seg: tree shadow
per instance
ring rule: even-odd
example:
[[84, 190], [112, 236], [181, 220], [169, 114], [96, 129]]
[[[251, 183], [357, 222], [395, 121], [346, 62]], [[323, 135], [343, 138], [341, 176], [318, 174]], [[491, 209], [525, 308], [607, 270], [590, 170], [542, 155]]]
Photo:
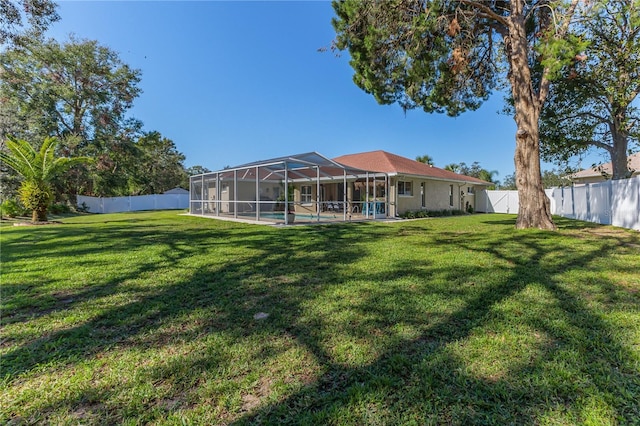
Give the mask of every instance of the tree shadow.
[[[637, 369], [637, 356], [624, 341], [614, 338], [612, 327], [555, 277], [569, 270], [589, 267], [593, 260], [613, 254], [616, 244], [609, 241], [582, 253], [572, 252], [570, 264], [548, 266], [542, 259], [566, 253], [572, 244], [547, 243], [543, 232], [533, 234], [519, 234], [500, 238], [503, 243], [511, 243], [505, 251], [500, 245], [486, 244], [486, 236], [475, 238], [441, 235], [433, 239], [434, 243], [455, 244], [472, 252], [488, 254], [513, 266], [508, 276], [471, 294], [459, 309], [435, 319], [425, 316], [421, 334], [413, 339], [396, 341], [372, 363], [362, 366], [348, 366], [330, 361], [332, 357], [320, 351], [318, 359], [324, 360], [326, 373], [315, 382], [297, 393], [244, 416], [234, 424], [277, 424], [281, 422], [345, 424], [364, 424], [372, 412], [378, 413], [377, 422], [394, 421], [425, 423], [477, 424], [534, 423], [552, 413], [580, 422], [585, 420], [581, 411], [591, 398], [608, 403], [605, 414], [624, 422], [633, 423], [640, 415], [640, 405], [633, 390], [640, 387], [640, 374]], [[541, 287], [551, 296], [563, 324], [554, 324], [558, 317], [524, 316], [520, 326], [530, 327], [543, 336], [533, 347], [534, 358], [514, 362], [498, 374], [488, 375], [479, 374], [455, 351], [465, 340], [486, 338], [475, 333], [490, 331], [495, 322], [496, 308], [528, 291], [533, 287]], [[400, 318], [420, 318], [414, 295], [396, 294], [392, 298], [401, 300]], [[430, 280], [435, 275], [449, 273], [437, 268], [411, 269], [404, 265], [397, 270], [419, 279]], [[388, 317], [388, 311], [379, 302], [381, 295], [376, 293], [361, 305], [374, 310], [376, 317]], [[458, 276], [479, 277], [476, 267], [450, 274], [453, 282]], [[614, 286], [610, 281], [602, 280], [599, 284], [606, 293]], [[448, 290], [425, 287], [424, 291], [448, 295]], [[566, 352], [570, 352], [574, 360], [569, 366], [562, 366], [566, 361]], [[638, 302], [638, 295], [629, 295], [629, 303]], [[514, 252], [513, 245], [522, 248]], [[314, 333], [305, 329], [303, 334]]]
[[[202, 265], [175, 282], [153, 291], [132, 294], [129, 302], [111, 308], [77, 326], [55, 332], [12, 348], [1, 361], [7, 384], [41, 365], [72, 365], [114, 347], [155, 347], [174, 341], [204, 340], [223, 334], [226, 341], [288, 339], [306, 350], [321, 373], [308, 377], [301, 386], [274, 401], [264, 398], [256, 384], [257, 402], [214, 420], [219, 423], [256, 424], [304, 423], [315, 424], [364, 424], [373, 422], [477, 424], [536, 423], [553, 408], [580, 420], [579, 400], [595, 395], [609, 402], [613, 418], [630, 423], [638, 416], [638, 403], [628, 389], [639, 389], [640, 382], [632, 351], [595, 312], [557, 277], [570, 271], [590, 268], [595, 260], [620, 250], [615, 240], [603, 239], [601, 244], [581, 251], [573, 250], [574, 241], [559, 242], [546, 232], [481, 234], [434, 232], [425, 224], [374, 225], [365, 223], [281, 229], [236, 225], [223, 228], [181, 230], [179, 236], [169, 227], [154, 232], [113, 229], [98, 237], [128, 239], [121, 251], [151, 243], [163, 245], [161, 259], [183, 269], [191, 265], [184, 260], [199, 254], [243, 247], [243, 254], [225, 261]], [[180, 409], [188, 410], [197, 393], [195, 384], [180, 379], [182, 371], [197, 371], [209, 376], [234, 364], [225, 349], [212, 345], [187, 359], [140, 368], [149, 381], [168, 381], [170, 400], [133, 409], [129, 417], [152, 423]], [[468, 355], [474, 339], [490, 338], [500, 344], [505, 320], [540, 333], [540, 341], [524, 342], [532, 347], [532, 359], [516, 359], [489, 373], [469, 363], [491, 354]], [[98, 385], [79, 396], [61, 398], [44, 408], [44, 412], [80, 406], [98, 416], [124, 409], [102, 399], [112, 390]], [[152, 258], [123, 275], [73, 295], [78, 304], [121, 291], [120, 283], [162, 270]], [[408, 259], [389, 258], [385, 268], [357, 268], [371, 253], [373, 243], [402, 237]], [[467, 256], [464, 262], [435, 263], [421, 255], [436, 244]], [[286, 348], [263, 343], [248, 355], [266, 364], [278, 357]], [[536, 305], [532, 290], [544, 294], [549, 305], [537, 308], [555, 309], [555, 317], [527, 314], [527, 302]], [[575, 355], [570, 377], [554, 379], [567, 351]], [[347, 299], [341, 290], [355, 280], [363, 288], [357, 298]], [[199, 309], [208, 312], [198, 324], [185, 323], [182, 318]], [[564, 382], [581, 376], [591, 376], [585, 389]], [[330, 311], [323, 311], [313, 302], [326, 297], [334, 298]], [[593, 284], [606, 292], [615, 286], [611, 281], [603, 278]], [[269, 319], [260, 323], [252, 318], [258, 311], [269, 311]], [[503, 310], [522, 309], [519, 321]], [[627, 303], [638, 303], [638, 296], [629, 293]], [[82, 257], [82, 246], [69, 250]], [[335, 350], [340, 345], [351, 345], [352, 350]], [[184, 325], [177, 334], [172, 323]], [[495, 350], [498, 355], [506, 355], [504, 348]], [[39, 250], [48, 251], [46, 243]]]

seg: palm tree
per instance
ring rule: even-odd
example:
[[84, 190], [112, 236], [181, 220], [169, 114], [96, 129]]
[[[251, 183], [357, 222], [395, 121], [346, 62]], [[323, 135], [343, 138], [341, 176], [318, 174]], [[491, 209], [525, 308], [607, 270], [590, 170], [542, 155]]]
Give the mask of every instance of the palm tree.
[[499, 182], [495, 179], [495, 177], [499, 175], [499, 172], [495, 170], [491, 171], [489, 171], [485, 169], [481, 169], [478, 174], [478, 178], [488, 182], [491, 182], [495, 184]]
[[424, 155], [418, 156], [416, 157], [416, 161], [433, 166], [434, 165], [434, 161], [432, 157], [430, 155], [426, 154]]
[[455, 173], [459, 173], [461, 170], [460, 165], [453, 163], [452, 163], [445, 166], [444, 169]]
[[25, 207], [32, 210], [32, 222], [47, 221], [47, 211], [53, 196], [53, 192], [50, 183], [52, 179], [75, 165], [89, 162], [92, 159], [85, 157], [77, 157], [73, 158], [61, 157], [55, 158], [55, 150], [58, 143], [57, 139], [53, 137], [46, 137], [38, 152], [33, 148], [29, 142], [9, 136], [6, 142], [6, 146], [9, 152], [0, 152], [0, 160], [24, 178], [18, 191], [20, 199]]

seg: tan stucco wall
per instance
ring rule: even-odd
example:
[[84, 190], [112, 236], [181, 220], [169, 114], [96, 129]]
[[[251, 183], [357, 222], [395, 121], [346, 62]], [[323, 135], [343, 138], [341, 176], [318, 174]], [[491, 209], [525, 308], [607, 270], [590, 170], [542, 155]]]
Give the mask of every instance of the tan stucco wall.
[[[474, 187], [473, 185], [448, 182], [444, 181], [412, 179], [410, 178], [395, 178], [391, 180], [391, 202], [397, 193], [397, 180], [412, 182], [413, 196], [407, 196], [399, 195], [396, 203], [397, 211], [392, 214], [401, 214], [407, 211], [414, 211], [423, 209], [420, 189], [420, 184], [424, 182], [425, 186], [425, 210], [464, 210], [467, 200], [475, 210], [475, 196], [468, 193], [468, 187]], [[453, 185], [453, 207], [450, 203], [450, 185]], [[461, 198], [461, 192], [465, 193], [464, 198]], [[478, 186], [475, 191], [482, 189]]]

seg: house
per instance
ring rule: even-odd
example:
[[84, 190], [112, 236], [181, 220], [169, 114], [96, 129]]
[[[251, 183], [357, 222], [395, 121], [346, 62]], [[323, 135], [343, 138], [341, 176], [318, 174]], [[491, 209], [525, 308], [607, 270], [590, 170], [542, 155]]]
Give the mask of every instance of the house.
[[[571, 180], [576, 184], [582, 184], [599, 182], [611, 179], [612, 173], [612, 162], [607, 162], [609, 163], [602, 164], [596, 167], [585, 169], [570, 176]], [[640, 153], [636, 153], [628, 156], [628, 167], [632, 177], [640, 175]]]
[[189, 194], [189, 191], [185, 189], [178, 187], [171, 189], [164, 192], [163, 194], [182, 195]]
[[373, 151], [329, 159], [316, 152], [305, 153], [250, 163], [214, 172], [190, 177], [190, 214], [280, 223], [361, 220], [395, 217], [409, 210], [460, 210], [475, 209], [475, 191], [493, 184], [475, 178], [461, 175], [383, 151]]
[[494, 184], [476, 178], [462, 175], [401, 156], [383, 151], [372, 151], [363, 153], [347, 155], [335, 158], [334, 161], [355, 168], [365, 168], [372, 171], [384, 173], [389, 178], [389, 193], [390, 215], [396, 216], [410, 210], [464, 210], [475, 209], [475, 194], [478, 189], [484, 189]]

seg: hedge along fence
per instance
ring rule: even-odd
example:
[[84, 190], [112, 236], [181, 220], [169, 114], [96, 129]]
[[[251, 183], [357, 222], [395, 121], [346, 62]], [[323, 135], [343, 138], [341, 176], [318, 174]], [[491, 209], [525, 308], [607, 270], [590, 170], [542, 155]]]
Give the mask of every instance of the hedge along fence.
[[[617, 226], [631, 229], [640, 230], [640, 175], [629, 179], [593, 183], [560, 188], [552, 188], [545, 191], [551, 202], [551, 213], [560, 216], [597, 223]], [[518, 213], [518, 191], [480, 191], [476, 198], [476, 210], [481, 212], [510, 213]]]
[[117, 197], [103, 197], [77, 196], [77, 204], [81, 209], [85, 205], [90, 213], [111, 213], [150, 210], [185, 209], [189, 208], [189, 193], [185, 194], [162, 194], [135, 196]]

